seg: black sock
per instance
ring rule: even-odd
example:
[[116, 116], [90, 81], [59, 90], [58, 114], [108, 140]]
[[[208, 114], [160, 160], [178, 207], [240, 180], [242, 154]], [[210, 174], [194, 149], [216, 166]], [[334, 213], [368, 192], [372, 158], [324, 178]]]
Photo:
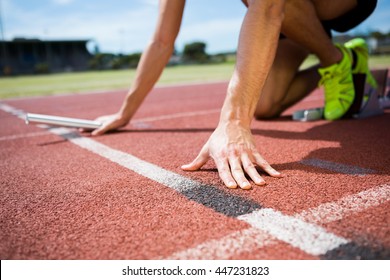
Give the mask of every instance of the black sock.
[[353, 69], [356, 67], [357, 63], [357, 57], [356, 53], [353, 49], [351, 50], [353, 59], [352, 68]]

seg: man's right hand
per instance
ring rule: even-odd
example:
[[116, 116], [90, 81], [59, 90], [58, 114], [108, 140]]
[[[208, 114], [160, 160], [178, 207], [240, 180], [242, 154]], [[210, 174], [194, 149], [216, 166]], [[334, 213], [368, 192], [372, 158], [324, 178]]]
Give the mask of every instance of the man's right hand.
[[126, 126], [128, 124], [129, 120], [124, 118], [119, 114], [117, 112], [117, 114], [102, 116], [97, 118], [96, 121], [101, 122], [102, 126], [97, 129], [93, 130], [91, 134], [95, 136], [101, 135], [109, 131], [118, 129], [119, 128]]

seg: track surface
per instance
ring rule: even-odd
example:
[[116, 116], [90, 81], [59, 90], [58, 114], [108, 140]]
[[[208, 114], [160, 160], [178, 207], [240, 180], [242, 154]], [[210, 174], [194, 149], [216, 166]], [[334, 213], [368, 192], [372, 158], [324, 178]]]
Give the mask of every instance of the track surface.
[[316, 91], [275, 121], [253, 121], [253, 133], [260, 152], [275, 168], [288, 176], [281, 179], [265, 177], [268, 184], [264, 187], [253, 186], [252, 191], [229, 190], [222, 185], [213, 162], [209, 162], [199, 172], [182, 172], [180, 166], [194, 158], [217, 124], [219, 113], [227, 87], [226, 83], [155, 88], [128, 127], [119, 132], [97, 137], [81, 134], [74, 130], [26, 126], [20, 117], [27, 112], [93, 119], [103, 113], [113, 113], [119, 106], [126, 92], [119, 92], [10, 100], [0, 102], [0, 203], [0, 255], [2, 259], [390, 259], [390, 164], [389, 131], [390, 110], [383, 115], [362, 120], [320, 121], [306, 123], [292, 121], [290, 115], [294, 110], [322, 106], [322, 92]]

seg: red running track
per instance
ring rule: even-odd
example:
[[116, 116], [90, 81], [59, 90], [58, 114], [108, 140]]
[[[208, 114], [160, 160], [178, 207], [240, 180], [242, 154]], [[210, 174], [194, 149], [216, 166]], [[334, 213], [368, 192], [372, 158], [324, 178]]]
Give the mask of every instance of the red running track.
[[119, 132], [97, 137], [81, 134], [74, 130], [51, 129], [25, 125], [17, 113], [29, 112], [92, 119], [102, 114], [116, 112], [126, 92], [58, 96], [2, 101], [0, 105], [1, 207], [0, 259], [390, 259], [390, 185], [389, 110], [383, 115], [361, 120], [321, 121], [306, 123], [292, 121], [290, 115], [294, 110], [322, 106], [322, 92], [316, 91], [275, 121], [253, 121], [253, 131], [256, 143], [263, 156], [278, 170], [286, 174], [285, 178], [277, 179], [266, 176], [267, 185], [263, 187], [254, 186], [248, 191], [227, 189], [221, 183], [213, 162], [209, 162], [198, 172], [183, 172], [179, 167], [194, 158], [217, 124], [219, 111], [226, 91], [227, 83], [207, 84], [157, 88], [152, 91], [130, 125]]

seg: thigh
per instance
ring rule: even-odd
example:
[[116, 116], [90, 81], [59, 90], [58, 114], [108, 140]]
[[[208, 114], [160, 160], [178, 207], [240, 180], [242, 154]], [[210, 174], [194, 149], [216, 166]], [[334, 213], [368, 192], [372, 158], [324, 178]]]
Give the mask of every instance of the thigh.
[[311, 0], [315, 7], [317, 15], [324, 25], [329, 27], [329, 28], [339, 32], [345, 32], [357, 26], [368, 18], [372, 14], [375, 9], [377, 4], [377, 0], [346, 0], [342, 1], [336, 0]]
[[357, 5], [352, 9], [348, 11], [340, 16], [330, 20], [323, 21], [323, 23], [331, 29], [340, 32], [345, 32], [350, 30], [366, 20], [374, 11], [376, 7], [377, 1], [375, 0], [357, 0]]
[[352, 10], [357, 7], [358, 3], [358, 0], [342, 0], [344, 1], [336, 0], [310, 0], [313, 4], [316, 10], [319, 19], [322, 20], [332, 20], [341, 16]]
[[288, 92], [289, 88], [297, 73], [303, 61], [305, 60], [309, 53], [307, 50], [287, 38], [284, 38], [279, 40], [278, 48], [276, 54], [275, 59], [266, 81], [255, 113], [257, 117], [271, 117], [279, 111], [281, 107], [281, 104]]

